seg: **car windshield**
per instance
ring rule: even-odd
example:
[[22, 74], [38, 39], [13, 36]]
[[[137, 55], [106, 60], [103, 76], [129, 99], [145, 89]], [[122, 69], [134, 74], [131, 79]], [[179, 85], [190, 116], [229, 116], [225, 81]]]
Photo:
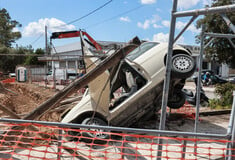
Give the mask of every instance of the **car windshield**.
[[158, 44], [160, 43], [152, 42], [146, 42], [148, 43], [144, 43], [142, 44], [127, 55], [127, 58], [132, 61], [137, 58], [144, 53]]

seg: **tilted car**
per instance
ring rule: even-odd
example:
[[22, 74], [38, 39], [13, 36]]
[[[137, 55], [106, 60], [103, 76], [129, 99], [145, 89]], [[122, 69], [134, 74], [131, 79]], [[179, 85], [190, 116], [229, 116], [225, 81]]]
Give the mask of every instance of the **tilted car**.
[[[143, 117], [149, 116], [161, 109], [161, 102], [163, 86], [163, 82], [165, 77], [166, 65], [166, 56], [168, 47], [167, 43], [145, 42], [129, 53], [124, 60], [120, 61], [120, 63], [111, 69], [105, 72], [90, 83], [82, 99], [77, 105], [64, 115], [62, 122], [71, 123], [118, 126], [124, 126], [126, 127], [131, 125]], [[173, 108], [180, 108], [185, 102], [185, 97], [181, 89], [183, 88], [186, 78], [190, 77], [194, 72], [195, 68], [195, 62], [189, 51], [178, 45], [174, 45], [173, 50], [171, 78], [169, 92], [168, 107]], [[85, 58], [86, 66], [90, 66], [88, 70], [94, 68], [98, 63], [98, 58], [90, 57], [92, 58]], [[85, 52], [89, 55], [93, 55], [86, 47]]]

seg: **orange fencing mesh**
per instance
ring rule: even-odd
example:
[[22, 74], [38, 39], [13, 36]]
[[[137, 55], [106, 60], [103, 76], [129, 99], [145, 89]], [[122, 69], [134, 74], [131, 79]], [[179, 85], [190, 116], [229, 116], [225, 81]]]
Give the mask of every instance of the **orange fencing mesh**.
[[[124, 133], [97, 131], [93, 129], [88, 130], [86, 129], [75, 129], [60, 127], [43, 125], [34, 123], [13, 124], [7, 123], [0, 123], [1, 130], [0, 139], [0, 159], [8, 159], [12, 160], [18, 159], [22, 160], [27, 159], [44, 159], [42, 160], [49, 159], [53, 160], [60, 159], [108, 159], [137, 159], [141, 160], [146, 159], [154, 159], [158, 158], [165, 159], [181, 159], [179, 160], [187, 159], [191, 160], [202, 159], [225, 159], [227, 150], [226, 144], [231, 142], [227, 140], [217, 140], [193, 138], [167, 137], [159, 137], [155, 135], [144, 135]], [[158, 145], [162, 145], [161, 149], [162, 153], [160, 157], [157, 157]], [[158, 144], [158, 139], [163, 139], [163, 144]], [[235, 159], [235, 155], [230, 155], [231, 159]], [[107, 139], [99, 138], [106, 135]], [[93, 138], [88, 136], [90, 135], [94, 136]], [[230, 149], [234, 152], [234, 150]]]
[[10, 83], [15, 82], [15, 78], [10, 78], [8, 79], [3, 80], [0, 82], [5, 83]]

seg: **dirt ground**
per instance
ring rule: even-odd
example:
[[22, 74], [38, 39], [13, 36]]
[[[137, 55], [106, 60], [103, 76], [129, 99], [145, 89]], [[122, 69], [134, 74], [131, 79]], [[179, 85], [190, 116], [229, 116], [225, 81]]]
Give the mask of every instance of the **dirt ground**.
[[[0, 89], [0, 104], [6, 107], [18, 115], [22, 117], [28, 114], [38, 106], [56, 93], [56, 91], [48, 88], [47, 89], [43, 87], [33, 84], [23, 83], [19, 83], [15, 82], [17, 83], [10, 83], [2, 84], [2, 86]], [[41, 120], [59, 121], [59, 115], [55, 115], [55, 113], [53, 113], [49, 115], [45, 115]], [[4, 117], [7, 116], [6, 114], [1, 111], [0, 112], [0, 117]], [[51, 116], [52, 117], [54, 118], [52, 120]]]

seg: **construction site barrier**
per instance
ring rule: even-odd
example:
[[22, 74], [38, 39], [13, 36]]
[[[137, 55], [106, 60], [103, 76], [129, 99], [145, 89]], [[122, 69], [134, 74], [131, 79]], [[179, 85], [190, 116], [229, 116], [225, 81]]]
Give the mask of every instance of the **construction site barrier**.
[[10, 78], [8, 79], [3, 80], [0, 82], [5, 83], [10, 83], [15, 82], [15, 78]]
[[[161, 158], [160, 159], [189, 160], [206, 159], [224, 159], [226, 158], [235, 159], [235, 154], [229, 155], [225, 155], [228, 150], [234, 153], [234, 148], [227, 149], [226, 144], [232, 144], [232, 142], [225, 138], [214, 139], [213, 137], [207, 138], [186, 138], [187, 134], [182, 134], [182, 138], [177, 134], [173, 136], [174, 132], [171, 132], [172, 135], [167, 137], [161, 137], [156, 134], [151, 134], [147, 132], [143, 134], [144, 130], [140, 130], [142, 134], [134, 133], [128, 133], [126, 129], [122, 131], [110, 131], [107, 127], [107, 132], [104, 128], [99, 130], [94, 127], [81, 125], [79, 129], [69, 126], [66, 127], [66, 124], [60, 124], [59, 126], [53, 125], [48, 125], [37, 123], [15, 123], [1, 122], [0, 125], [1, 129], [0, 142], [0, 159], [14, 160], [17, 159], [24, 160], [33, 159], [37, 160], [41, 159], [43, 160], [48, 159], [52, 160], [61, 159], [93, 159], [98, 160], [105, 159], [127, 159], [144, 160]], [[160, 157], [157, 156], [158, 148], [159, 144], [162, 146], [160, 151], [162, 152]], [[157, 143], [159, 139], [163, 140], [162, 144]], [[103, 135], [108, 139], [101, 139]], [[89, 135], [95, 136], [91, 138]]]

